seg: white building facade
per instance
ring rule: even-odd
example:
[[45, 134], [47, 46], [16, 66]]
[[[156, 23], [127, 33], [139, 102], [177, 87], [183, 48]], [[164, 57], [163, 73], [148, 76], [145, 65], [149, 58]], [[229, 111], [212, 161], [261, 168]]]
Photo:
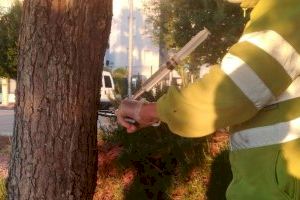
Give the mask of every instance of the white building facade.
[[[2, 105], [7, 106], [7, 105], [15, 103], [15, 98], [16, 82], [15, 80], [6, 78], [0, 78], [0, 105]], [[14, 1], [12, 0], [0, 0], [0, 7], [1, 11], [8, 11], [9, 9], [12, 5]]]
[[16, 84], [16, 80], [12, 79], [4, 78], [0, 78], [0, 105], [2, 105], [6, 106], [10, 104], [14, 104], [15, 102], [15, 96]]
[[[146, 19], [147, 17], [144, 11], [144, 5], [150, 0], [133, 0], [133, 17], [133, 58], [132, 75], [142, 75], [148, 78], [158, 69], [159, 65], [159, 47], [153, 43], [151, 36], [151, 30], [150, 26], [152, 25], [146, 23]], [[113, 0], [113, 13], [112, 26], [111, 33], [109, 41], [109, 47], [106, 54], [105, 59], [105, 64], [113, 69], [121, 67], [126, 68], [128, 67], [128, 63], [129, 29], [129, 4], [128, 0]]]

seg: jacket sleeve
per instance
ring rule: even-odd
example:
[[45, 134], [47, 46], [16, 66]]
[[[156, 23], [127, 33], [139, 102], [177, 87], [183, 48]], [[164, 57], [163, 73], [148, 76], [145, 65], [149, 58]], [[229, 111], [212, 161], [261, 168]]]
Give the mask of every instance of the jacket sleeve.
[[198, 137], [207, 135], [213, 132], [217, 129], [242, 122], [254, 115], [258, 111], [255, 107], [229, 77], [221, 70], [220, 66], [216, 65], [211, 67], [210, 72], [202, 79], [180, 90], [174, 87], [171, 87], [166, 94], [159, 99], [157, 104], [159, 116], [162, 121], [168, 124], [169, 128], [176, 134], [186, 137]]
[[300, 57], [299, 53], [300, 47], [300, 39], [295, 33], [299, 27], [297, 20], [300, 16], [298, 10], [298, 1], [294, 0], [288, 0], [289, 4], [279, 1], [265, 0], [258, 2], [251, 14], [251, 18], [245, 29], [244, 33], [239, 41], [229, 49], [229, 51], [222, 60], [221, 64], [213, 66], [209, 74], [202, 79], [180, 90], [173, 88], [170, 89], [167, 94], [160, 98], [158, 102], [158, 111], [160, 119], [167, 123], [172, 131], [180, 135], [188, 137], [197, 137], [206, 135], [211, 133], [217, 129], [238, 124], [246, 121], [252, 118], [259, 110], [275, 101], [299, 75]]

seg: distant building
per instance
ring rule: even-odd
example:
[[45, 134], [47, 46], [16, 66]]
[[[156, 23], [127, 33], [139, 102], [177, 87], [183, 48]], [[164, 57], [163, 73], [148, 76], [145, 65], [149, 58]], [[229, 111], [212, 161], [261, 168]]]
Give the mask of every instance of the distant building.
[[[144, 76], [148, 78], [158, 69], [159, 65], [159, 49], [158, 45], [154, 45], [151, 37], [151, 33], [149, 33], [149, 27], [150, 25], [145, 22], [147, 17], [143, 9], [145, 3], [149, 2], [149, 0], [134, 0], [134, 9], [133, 13], [134, 17], [133, 40], [133, 62], [132, 75], [140, 75]], [[109, 42], [109, 47], [106, 54], [104, 63], [109, 67], [113, 68], [124, 67], [124, 68], [128, 67], [128, 43], [129, 21], [129, 5], [128, 0], [113, 0], [113, 11], [112, 28], [110, 37]]]
[[16, 82], [15, 80], [6, 78], [0, 78], [0, 105], [8, 105], [14, 103], [15, 103], [15, 98]]

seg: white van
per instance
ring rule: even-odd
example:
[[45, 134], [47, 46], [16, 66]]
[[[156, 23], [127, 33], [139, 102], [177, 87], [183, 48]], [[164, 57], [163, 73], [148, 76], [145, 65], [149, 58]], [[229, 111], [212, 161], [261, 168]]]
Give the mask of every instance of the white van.
[[102, 109], [107, 109], [112, 106], [111, 100], [114, 99], [115, 99], [115, 92], [114, 94], [115, 87], [113, 79], [111, 73], [107, 71], [103, 71], [102, 74], [102, 85], [101, 90], [100, 107]]

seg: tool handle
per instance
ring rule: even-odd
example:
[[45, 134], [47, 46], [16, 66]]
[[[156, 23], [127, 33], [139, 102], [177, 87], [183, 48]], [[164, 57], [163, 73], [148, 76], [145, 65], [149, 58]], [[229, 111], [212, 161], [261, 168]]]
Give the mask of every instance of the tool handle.
[[161, 66], [160, 67], [158, 71], [157, 71], [147, 80], [145, 82], [137, 92], [135, 92], [131, 98], [134, 100], [138, 99], [144, 92], [148, 92], [149, 91], [160, 81], [169, 73], [184, 59], [198, 47], [202, 42], [206, 40], [210, 33], [205, 27], [204, 30], [201, 31], [196, 35], [182, 48], [165, 63]]

